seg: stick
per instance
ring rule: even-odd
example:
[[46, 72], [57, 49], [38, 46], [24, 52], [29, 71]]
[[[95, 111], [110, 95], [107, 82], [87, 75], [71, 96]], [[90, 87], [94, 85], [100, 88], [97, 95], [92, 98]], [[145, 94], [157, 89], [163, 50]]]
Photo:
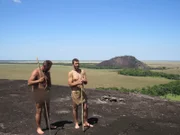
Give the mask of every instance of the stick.
[[82, 108], [81, 112], [82, 126], [82, 131], [84, 131], [84, 113], [83, 100], [83, 93], [84, 87], [82, 83], [81, 92], [81, 110]]
[[[49, 131], [49, 135], [51, 135], [51, 132], [49, 119], [48, 114], [46, 101], [43, 102], [45, 102], [45, 106], [46, 116], [48, 124]], [[37, 56], [37, 58], [38, 66], [41, 73], [40, 77], [41, 76], [44, 76], [44, 74], [41, 69], [40, 66], [39, 61]], [[46, 84], [47, 84], [47, 83], [46, 82]]]

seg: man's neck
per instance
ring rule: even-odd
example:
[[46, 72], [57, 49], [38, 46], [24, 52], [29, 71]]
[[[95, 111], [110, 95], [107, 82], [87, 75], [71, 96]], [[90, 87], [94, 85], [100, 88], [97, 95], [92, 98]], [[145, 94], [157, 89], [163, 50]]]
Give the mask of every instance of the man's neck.
[[43, 73], [47, 73], [45, 72], [43, 67], [41, 67], [41, 70]]
[[80, 68], [76, 69], [74, 67], [74, 71], [78, 72], [79, 74], [81, 71], [81, 69]]

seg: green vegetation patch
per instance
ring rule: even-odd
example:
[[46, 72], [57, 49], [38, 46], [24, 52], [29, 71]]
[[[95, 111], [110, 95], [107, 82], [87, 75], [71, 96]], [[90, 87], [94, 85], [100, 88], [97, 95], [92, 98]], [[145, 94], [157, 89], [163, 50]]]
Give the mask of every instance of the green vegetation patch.
[[133, 92], [140, 93], [153, 96], [164, 96], [169, 94], [174, 95], [180, 95], [180, 82], [179, 80], [177, 81], [173, 81], [169, 83], [165, 84], [156, 85], [149, 87], [151, 86], [144, 87], [140, 89], [133, 89], [121, 88], [123, 87], [119, 88], [115, 87], [106, 88], [100, 87], [95, 89], [100, 90], [118, 90], [122, 92]]
[[156, 72], [148, 70], [138, 69], [121, 69], [123, 70], [119, 70], [118, 73], [119, 74], [123, 75], [136, 76], [144, 76], [159, 77], [163, 77], [169, 79], [176, 80], [180, 80], [180, 75], [176, 74], [169, 74], [162, 72]]

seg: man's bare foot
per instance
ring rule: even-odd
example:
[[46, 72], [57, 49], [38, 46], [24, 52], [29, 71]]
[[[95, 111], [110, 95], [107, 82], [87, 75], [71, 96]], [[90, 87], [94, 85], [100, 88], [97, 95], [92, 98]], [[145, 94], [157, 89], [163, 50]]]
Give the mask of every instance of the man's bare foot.
[[75, 124], [75, 129], [79, 129], [80, 128], [78, 123]]
[[37, 128], [37, 133], [41, 135], [44, 134], [44, 133], [41, 128]]
[[87, 122], [86, 121], [83, 125], [85, 126], [83, 127], [93, 127], [93, 125], [92, 125]]

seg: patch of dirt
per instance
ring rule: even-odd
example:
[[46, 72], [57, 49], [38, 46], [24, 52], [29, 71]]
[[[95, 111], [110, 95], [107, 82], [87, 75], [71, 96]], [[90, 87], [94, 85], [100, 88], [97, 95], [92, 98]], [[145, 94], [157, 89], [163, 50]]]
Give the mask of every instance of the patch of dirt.
[[[72, 114], [72, 110], [71, 91], [69, 87], [61, 86], [54, 86], [53, 84], [51, 94], [51, 121], [54, 125], [58, 126], [58, 129], [50, 131], [52, 135], [119, 135], [180, 135], [180, 102], [170, 102], [166, 100], [162, 100], [157, 97], [152, 97], [138, 94], [126, 93], [122, 93], [117, 91], [113, 91], [107, 90], [103, 91], [91, 89], [85, 89], [88, 96], [89, 110], [89, 122], [95, 127], [87, 129], [83, 133], [81, 129], [77, 130], [74, 129]], [[35, 114], [35, 105], [31, 98], [31, 88], [27, 86], [27, 81], [0, 80], [0, 135], [36, 135]], [[45, 126], [45, 122], [42, 117], [42, 128], [46, 127]], [[47, 129], [45, 131], [45, 135], [49, 134]], [[81, 118], [80, 115], [81, 111], [79, 109], [79, 118]]]

